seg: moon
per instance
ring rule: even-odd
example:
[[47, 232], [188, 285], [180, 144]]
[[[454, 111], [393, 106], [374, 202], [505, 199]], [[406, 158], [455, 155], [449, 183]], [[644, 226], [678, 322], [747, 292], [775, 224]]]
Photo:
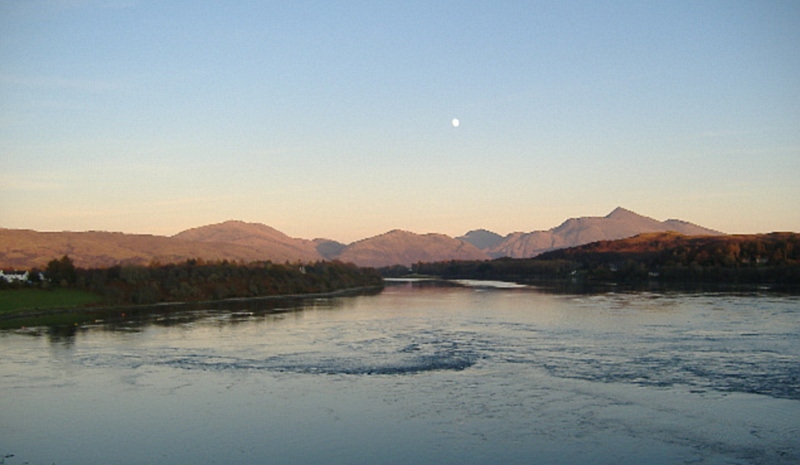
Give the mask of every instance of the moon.
[[460, 123], [459, 119], [455, 118], [453, 118], [451, 122], [451, 123], [453, 127], [459, 127]]

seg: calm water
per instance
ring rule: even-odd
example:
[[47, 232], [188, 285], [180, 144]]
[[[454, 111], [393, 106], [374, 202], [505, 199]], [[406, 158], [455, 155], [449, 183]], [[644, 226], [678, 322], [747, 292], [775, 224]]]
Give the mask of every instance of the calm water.
[[610, 293], [590, 295], [552, 295], [534, 290], [449, 287], [407, 283], [389, 286], [380, 295], [311, 300], [270, 311], [254, 308], [234, 312], [196, 311], [97, 324], [66, 331], [0, 332], [0, 457], [3, 464], [328, 464], [527, 464], [534, 463], [683, 464], [800, 464], [800, 298], [765, 294]]

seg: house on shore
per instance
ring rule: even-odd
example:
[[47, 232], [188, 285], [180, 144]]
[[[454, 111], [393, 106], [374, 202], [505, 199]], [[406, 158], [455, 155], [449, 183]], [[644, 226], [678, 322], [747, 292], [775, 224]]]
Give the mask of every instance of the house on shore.
[[[29, 271], [17, 271], [19, 270], [7, 271], [0, 269], [0, 279], [8, 283], [28, 283], [32, 280]], [[39, 271], [38, 276], [39, 281], [44, 280], [44, 275]]]

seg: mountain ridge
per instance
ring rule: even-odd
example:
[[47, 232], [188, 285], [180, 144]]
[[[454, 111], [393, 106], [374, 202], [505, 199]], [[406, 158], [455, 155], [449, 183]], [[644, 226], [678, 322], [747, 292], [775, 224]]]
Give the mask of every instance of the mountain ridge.
[[370, 266], [377, 267], [395, 265], [402, 265], [409, 266], [414, 263], [422, 261], [438, 261], [442, 259], [447, 260], [477, 260], [488, 259], [488, 256], [470, 243], [437, 233], [419, 234], [399, 229], [395, 229], [386, 233], [357, 241], [347, 246], [336, 258], [343, 261], [349, 261], [362, 266]]
[[317, 250], [317, 244], [309, 240], [292, 238], [272, 227], [259, 223], [249, 223], [237, 220], [229, 220], [224, 222], [192, 228], [178, 233], [170, 237], [177, 239], [193, 242], [228, 244], [233, 244], [251, 248], [258, 252], [265, 254], [271, 261], [297, 261], [314, 261], [325, 259]]
[[503, 240], [503, 236], [492, 231], [484, 229], [470, 230], [464, 235], [456, 238], [470, 243], [479, 249], [485, 250], [495, 246]]
[[673, 231], [689, 235], [719, 235], [723, 233], [680, 220], [672, 219], [661, 222], [618, 206], [604, 217], [587, 217], [571, 218], [547, 231], [516, 232], [503, 236], [485, 229], [477, 229], [455, 238], [439, 233], [420, 234], [399, 229], [345, 244], [326, 239], [311, 240], [291, 237], [267, 225], [234, 220], [187, 229], [172, 236], [97, 231], [77, 232], [38, 232], [33, 230], [0, 228], [0, 267], [21, 269], [42, 268], [52, 259], [68, 254], [79, 267], [105, 267], [128, 264], [173, 263], [195, 258], [244, 262], [265, 261], [281, 262], [333, 260], [347, 261], [363, 266], [410, 265], [421, 261], [482, 260], [501, 257], [529, 258], [547, 251], [603, 240], [621, 239], [643, 233]]
[[649, 232], [667, 232], [671, 231], [687, 235], [723, 235], [724, 233], [679, 220], [660, 221], [644, 216], [622, 207], [618, 207], [603, 217], [590, 217], [569, 218], [559, 225], [546, 231], [534, 231], [526, 233], [511, 233], [495, 246], [484, 250], [492, 257], [530, 258], [551, 250], [572, 247], [602, 240], [622, 239]]

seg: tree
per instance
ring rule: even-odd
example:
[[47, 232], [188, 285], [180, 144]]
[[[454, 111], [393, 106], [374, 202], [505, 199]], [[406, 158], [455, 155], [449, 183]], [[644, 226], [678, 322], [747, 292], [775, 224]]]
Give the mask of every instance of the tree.
[[49, 282], [58, 284], [64, 287], [74, 285], [77, 280], [77, 272], [72, 259], [65, 255], [60, 259], [54, 259], [49, 262], [45, 271], [45, 275]]

